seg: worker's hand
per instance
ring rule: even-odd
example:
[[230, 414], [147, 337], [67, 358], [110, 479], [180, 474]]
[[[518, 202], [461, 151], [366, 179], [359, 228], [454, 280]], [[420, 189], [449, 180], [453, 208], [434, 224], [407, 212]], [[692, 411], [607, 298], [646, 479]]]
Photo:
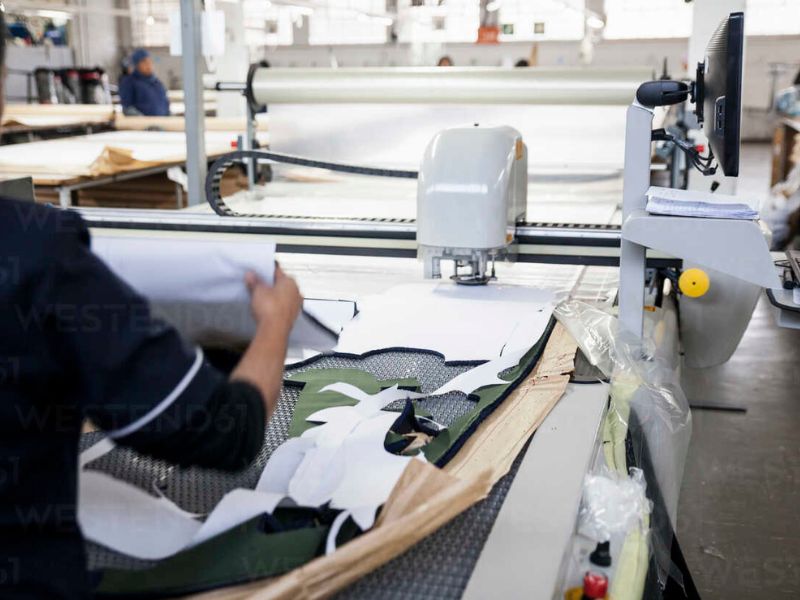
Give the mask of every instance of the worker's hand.
[[265, 283], [253, 272], [248, 272], [245, 277], [245, 282], [251, 295], [251, 310], [258, 324], [269, 324], [269, 328], [278, 327], [285, 327], [287, 333], [296, 319], [302, 307], [303, 299], [295, 281], [284, 273], [280, 267], [276, 264], [274, 279], [274, 285], [271, 287]]

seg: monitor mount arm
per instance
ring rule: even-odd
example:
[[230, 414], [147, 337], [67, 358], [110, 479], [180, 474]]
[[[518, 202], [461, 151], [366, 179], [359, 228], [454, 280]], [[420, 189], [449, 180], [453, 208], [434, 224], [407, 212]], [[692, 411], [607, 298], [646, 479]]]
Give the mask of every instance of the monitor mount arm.
[[[702, 122], [702, 102], [703, 78], [704, 72], [703, 63], [698, 63], [696, 82], [689, 83], [671, 80], [663, 80], [651, 81], [641, 84], [636, 93], [636, 100], [640, 105], [650, 108], [678, 104], [689, 99], [697, 105], [695, 111], [699, 122]], [[652, 131], [651, 141], [668, 141], [673, 143], [686, 154], [689, 163], [704, 175], [712, 175], [716, 173], [717, 166], [713, 164], [714, 156], [710, 148], [707, 156], [702, 156], [695, 146], [670, 134], [663, 129]]]

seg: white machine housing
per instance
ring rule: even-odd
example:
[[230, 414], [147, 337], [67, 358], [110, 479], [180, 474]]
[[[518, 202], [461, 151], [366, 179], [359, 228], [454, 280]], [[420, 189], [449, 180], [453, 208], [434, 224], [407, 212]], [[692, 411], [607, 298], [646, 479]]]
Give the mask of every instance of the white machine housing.
[[485, 283], [488, 279], [486, 265], [508, 250], [514, 239], [516, 223], [525, 218], [527, 202], [527, 149], [519, 132], [510, 126], [482, 126], [476, 125], [445, 129], [434, 136], [427, 147], [419, 170], [417, 200], [417, 229], [418, 257], [425, 263], [425, 278], [441, 278], [440, 261], [444, 259], [455, 261], [457, 279], [461, 279], [458, 268], [471, 265], [471, 273], [462, 279], [466, 283]]

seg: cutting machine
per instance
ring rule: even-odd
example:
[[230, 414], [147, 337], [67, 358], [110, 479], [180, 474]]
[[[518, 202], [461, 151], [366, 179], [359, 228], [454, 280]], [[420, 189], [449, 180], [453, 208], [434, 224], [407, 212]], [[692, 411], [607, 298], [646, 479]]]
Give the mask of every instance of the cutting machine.
[[[524, 221], [527, 207], [527, 149], [519, 132], [508, 126], [484, 127], [476, 125], [445, 130], [436, 135], [427, 147], [419, 172], [417, 198], [417, 232], [418, 256], [424, 263], [425, 278], [441, 278], [441, 260], [452, 260], [455, 264], [454, 281], [466, 284], [486, 284], [494, 274], [494, 262], [499, 256], [511, 257], [508, 251], [515, 238], [517, 223]], [[492, 265], [491, 275], [486, 269], [490, 261]], [[459, 272], [464, 267], [470, 268], [466, 274]]]

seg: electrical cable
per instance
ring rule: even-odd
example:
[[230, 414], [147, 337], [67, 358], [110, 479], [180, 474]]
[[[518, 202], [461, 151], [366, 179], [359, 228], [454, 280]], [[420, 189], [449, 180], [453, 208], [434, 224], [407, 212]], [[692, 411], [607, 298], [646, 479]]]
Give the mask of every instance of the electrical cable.
[[654, 141], [667, 141], [673, 143], [685, 153], [691, 165], [704, 175], [712, 175], [716, 173], [718, 167], [714, 164], [715, 158], [713, 152], [709, 147], [709, 152], [707, 156], [703, 156], [692, 143], [676, 137], [672, 134], [663, 129], [657, 129], [652, 132], [651, 139]]

